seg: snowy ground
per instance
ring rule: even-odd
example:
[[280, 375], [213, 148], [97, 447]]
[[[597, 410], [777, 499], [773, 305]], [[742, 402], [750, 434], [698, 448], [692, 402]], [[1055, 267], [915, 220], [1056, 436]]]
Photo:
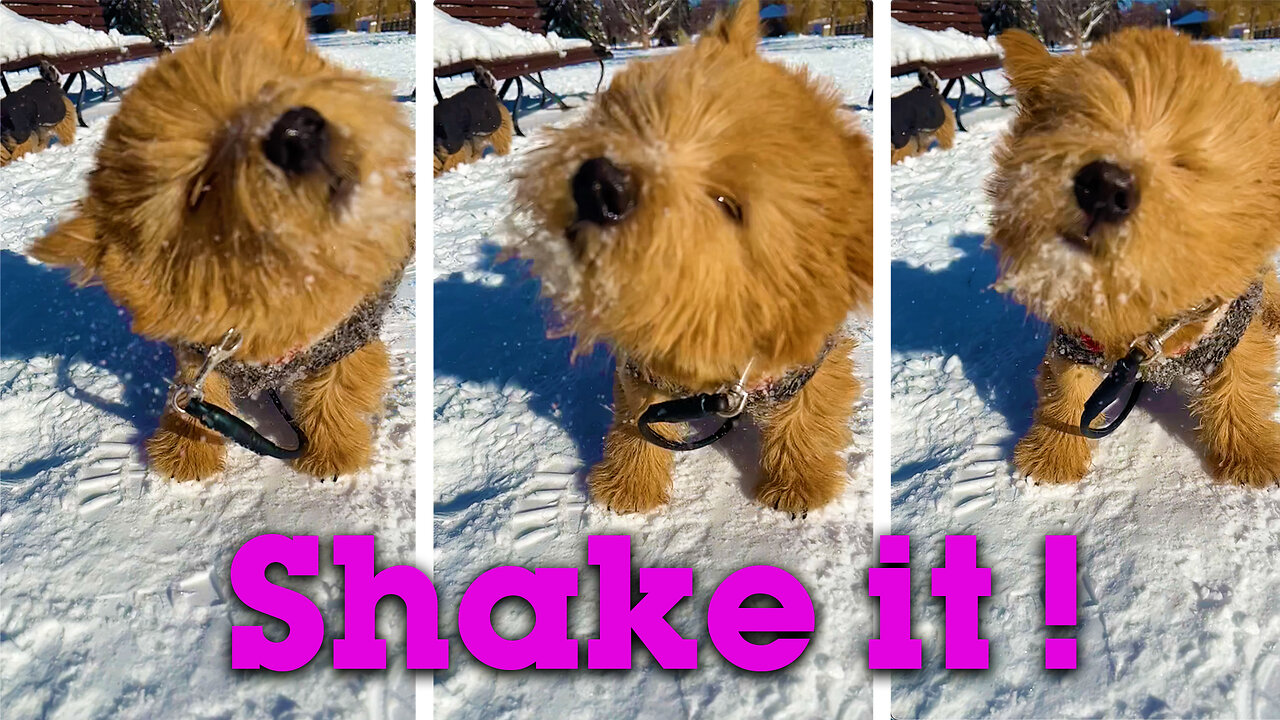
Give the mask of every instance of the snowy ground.
[[[28, 156], [0, 170], [0, 292], [3, 317], [0, 327], [0, 498], [0, 595], [0, 703], [6, 720], [33, 718], [176, 718], [409, 717], [414, 707], [412, 677], [402, 671], [367, 674], [326, 670], [328, 647], [310, 668], [283, 676], [230, 671], [229, 627], [261, 620], [233, 599], [227, 581], [230, 558], [243, 541], [262, 533], [376, 533], [380, 565], [413, 558], [415, 507], [412, 432], [414, 422], [413, 269], [407, 274], [385, 333], [393, 353], [393, 386], [380, 424], [376, 465], [367, 472], [326, 485], [309, 480], [276, 461], [233, 448], [223, 475], [203, 483], [174, 484], [144, 469], [139, 444], [156, 425], [173, 362], [167, 348], [139, 340], [100, 288], [72, 289], [63, 273], [28, 260], [25, 249], [81, 195], [108, 117], [119, 108], [116, 100], [90, 108], [75, 144]], [[395, 80], [400, 94], [408, 94], [414, 83], [414, 37], [389, 33], [382, 36], [341, 35], [316, 39], [334, 61]], [[331, 618], [341, 598], [336, 572], [323, 573], [320, 579], [296, 584]], [[129, 85], [151, 60], [108, 68], [112, 82]]]
[[[892, 183], [893, 420], [893, 531], [911, 535], [915, 568], [940, 567], [945, 534], [977, 534], [980, 563], [993, 569], [993, 596], [981, 604], [981, 636], [991, 639], [992, 668], [982, 673], [942, 669], [942, 603], [928, 594], [928, 572], [915, 573], [915, 628], [926, 649], [924, 670], [893, 674], [894, 717], [1280, 717], [1280, 490], [1246, 490], [1212, 484], [1193, 440], [1194, 425], [1174, 393], [1149, 396], [1117, 433], [1100, 444], [1091, 473], [1076, 487], [1036, 487], [1012, 476], [1011, 448], [1029, 424], [1035, 400], [1033, 377], [1048, 337], [1047, 328], [988, 287], [995, 278], [995, 254], [982, 248], [989, 206], [983, 191], [993, 145], [1007, 126], [1012, 110], [983, 109], [963, 118], [970, 129], [947, 154], [936, 151], [894, 167]], [[1078, 533], [1080, 576], [1080, 669], [1067, 673], [1043, 671], [1043, 535]], [[1251, 79], [1280, 77], [1280, 42], [1217, 43]], [[900, 80], [893, 90], [903, 92], [911, 81]]]
[[[546, 339], [537, 283], [519, 263], [494, 263], [499, 225], [508, 208], [512, 174], [542, 124], [568, 121], [574, 114], [546, 109], [521, 121], [532, 138], [518, 138], [512, 156], [490, 158], [442, 176], [434, 183], [435, 324], [435, 580], [442, 593], [443, 627], [452, 627], [461, 592], [482, 570], [501, 564], [586, 567], [585, 546], [590, 534], [631, 534], [634, 566], [692, 566], [696, 593], [669, 616], [681, 634], [699, 638], [699, 670], [665, 672], [642, 650], [632, 672], [510, 673], [489, 670], [470, 659], [455, 638], [453, 667], [435, 675], [435, 711], [448, 718], [508, 718], [536, 707], [538, 716], [584, 718], [756, 717], [785, 718], [861, 718], [870, 716], [870, 680], [859, 644], [873, 620], [863, 575], [870, 553], [870, 395], [864, 396], [852, 422], [856, 438], [850, 453], [851, 488], [842, 501], [799, 522], [754, 505], [749, 494], [756, 482], [754, 437], [748, 432], [677, 459], [673, 501], [665, 511], [648, 516], [614, 516], [588, 503], [583, 473], [598, 456], [609, 417], [612, 361], [603, 350], [570, 365], [570, 341]], [[734, 569], [760, 563], [779, 565], [796, 575], [813, 595], [820, 619], [814, 641], [794, 666], [772, 675], [754, 676], [727, 665], [713, 650], [702, 622], [710, 591]], [[865, 103], [871, 89], [871, 43], [862, 39], [791, 38], [762, 45], [770, 59], [807, 65], [836, 82], [850, 105]], [[599, 66], [585, 65], [547, 73], [546, 80], [578, 106], [595, 86]], [[594, 636], [595, 572], [582, 572], [581, 600], [572, 605], [571, 636]], [[869, 389], [871, 342], [865, 326], [859, 325], [858, 374]], [[636, 52], [622, 52], [605, 67], [607, 80]], [[499, 613], [507, 628], [519, 625], [516, 608]], [[442, 85], [448, 95], [466, 83], [459, 78]]]

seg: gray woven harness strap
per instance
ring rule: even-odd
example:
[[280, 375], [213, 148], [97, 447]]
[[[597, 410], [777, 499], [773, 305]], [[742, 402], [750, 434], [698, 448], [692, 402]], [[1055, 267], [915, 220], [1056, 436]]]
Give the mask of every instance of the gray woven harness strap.
[[[836, 334], [827, 338], [815, 360], [810, 364], [791, 369], [779, 380], [768, 384], [749, 393], [747, 403], [748, 410], [755, 406], [785, 403], [799, 393], [816, 373], [830, 352], [844, 335]], [[694, 394], [691, 390], [654, 375], [628, 358], [623, 369], [628, 375], [673, 397], [688, 396]]]
[[[253, 395], [270, 388], [282, 389], [303, 378], [316, 373], [338, 362], [378, 338], [392, 299], [403, 275], [403, 268], [380, 287], [379, 292], [365, 298], [347, 318], [325, 337], [286, 362], [271, 364], [258, 364], [229, 360], [218, 365], [217, 371], [227, 379], [233, 392], [242, 395]], [[209, 345], [190, 343], [179, 343], [179, 348], [205, 356], [209, 351]]]
[[[1222, 318], [1207, 337], [1203, 338], [1181, 356], [1153, 361], [1142, 366], [1140, 376], [1142, 380], [1162, 388], [1167, 388], [1180, 377], [1198, 384], [1210, 376], [1237, 345], [1261, 306], [1264, 285], [1260, 279], [1233, 301]], [[1081, 365], [1090, 365], [1106, 371], [1109, 366], [1103, 354], [1086, 346], [1081, 338], [1059, 329], [1053, 339], [1052, 350], [1055, 355]]]

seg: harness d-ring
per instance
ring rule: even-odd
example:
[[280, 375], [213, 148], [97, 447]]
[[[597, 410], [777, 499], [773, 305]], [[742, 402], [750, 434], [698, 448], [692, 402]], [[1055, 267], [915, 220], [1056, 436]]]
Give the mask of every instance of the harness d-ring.
[[268, 391], [271, 401], [294, 433], [298, 441], [295, 449], [281, 448], [250, 425], [222, 407], [204, 400], [203, 387], [209, 375], [225, 360], [232, 356], [242, 343], [243, 337], [232, 327], [223, 337], [219, 344], [209, 348], [204, 361], [191, 382], [177, 386], [170, 399], [171, 407], [180, 413], [191, 416], [207, 428], [258, 454], [287, 460], [301, 456], [307, 447], [307, 438], [285, 407], [274, 389]]
[[[1138, 378], [1139, 368], [1148, 356], [1143, 349], [1135, 347], [1123, 358], [1117, 361], [1106, 377], [1086, 402], [1080, 421], [1080, 432], [1085, 438], [1096, 439], [1105, 437], [1113, 432], [1122, 424], [1136, 404], [1146, 383]], [[1091, 426], [1092, 420], [1104, 413], [1106, 409], [1118, 399], [1124, 387], [1130, 384], [1134, 385], [1125, 404], [1115, 419], [1097, 428]]]

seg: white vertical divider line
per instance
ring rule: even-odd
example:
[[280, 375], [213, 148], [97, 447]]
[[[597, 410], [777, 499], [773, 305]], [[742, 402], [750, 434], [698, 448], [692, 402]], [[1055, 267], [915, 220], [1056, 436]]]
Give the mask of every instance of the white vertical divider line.
[[[416, 0], [415, 87], [423, 86], [424, 92], [415, 103], [416, 171], [415, 219], [416, 231], [414, 290], [415, 316], [415, 369], [414, 384], [415, 398], [414, 459], [415, 487], [415, 565], [429, 574], [436, 583], [433, 567], [433, 411], [434, 366], [433, 345], [434, 332], [433, 283], [433, 196], [432, 173], [425, 160], [433, 155], [430, 147], [434, 96], [425, 86], [425, 80], [433, 78], [431, 18], [432, 4]], [[415, 720], [433, 720], [433, 674], [425, 671], [410, 671], [414, 676]]]
[[[891, 49], [890, 0], [877, 0], [873, 7], [873, 126], [874, 209], [873, 224], [874, 239], [873, 382], [874, 399], [873, 414], [873, 553], [878, 553], [878, 537], [891, 532], [891, 423], [892, 419], [891, 344], [891, 233], [890, 143], [891, 139], [890, 90]], [[891, 684], [889, 671], [872, 671], [873, 719], [888, 720], [891, 716]], [[879, 631], [872, 627], [868, 638], [877, 636]], [[857, 651], [866, 653], [865, 639]], [[856, 589], [865, 593], [866, 587]]]

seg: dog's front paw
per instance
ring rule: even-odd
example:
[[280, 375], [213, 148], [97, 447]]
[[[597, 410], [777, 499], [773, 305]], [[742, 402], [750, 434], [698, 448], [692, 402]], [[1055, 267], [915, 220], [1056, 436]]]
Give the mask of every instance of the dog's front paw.
[[160, 475], [182, 481], [204, 479], [222, 470], [225, 459], [225, 445], [220, 441], [188, 436], [162, 426], [147, 440], [146, 447], [150, 464]]
[[306, 474], [323, 479], [352, 474], [365, 468], [371, 463], [372, 449], [370, 440], [353, 436], [340, 437], [312, 437], [303, 455], [293, 461], [295, 469]]
[[598, 504], [620, 514], [649, 512], [667, 504], [669, 500], [670, 475], [642, 471], [638, 472], [633, 468], [624, 470], [615, 467], [607, 460], [595, 465], [588, 477], [588, 485], [593, 500]]
[[1210, 460], [1215, 470], [1215, 475], [1219, 480], [1257, 488], [1269, 487], [1280, 482], [1280, 427], [1272, 426], [1269, 433], [1264, 433], [1262, 439], [1245, 447], [1238, 448], [1228, 456], [1216, 452], [1211, 454]]
[[1044, 483], [1072, 483], [1080, 481], [1090, 468], [1091, 452], [1087, 438], [1062, 432], [1037, 423], [1031, 429], [1016, 446], [1014, 456], [1015, 464], [1020, 471], [1034, 481]]
[[796, 516], [821, 507], [833, 501], [843, 490], [846, 480], [842, 464], [836, 462], [827, 467], [799, 466], [785, 470], [771, 472], [766, 469], [766, 477], [756, 489], [756, 499], [763, 506]]

